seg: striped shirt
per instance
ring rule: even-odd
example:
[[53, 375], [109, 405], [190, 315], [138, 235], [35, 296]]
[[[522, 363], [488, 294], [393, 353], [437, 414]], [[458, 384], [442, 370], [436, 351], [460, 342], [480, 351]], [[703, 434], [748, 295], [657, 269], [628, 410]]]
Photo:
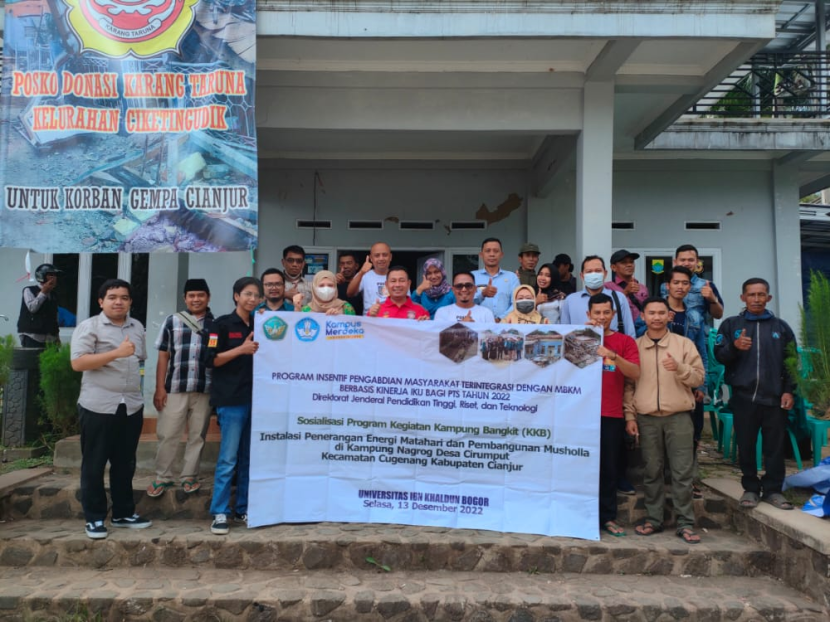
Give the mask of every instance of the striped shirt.
[[[170, 359], [165, 379], [165, 390], [169, 393], [187, 393], [192, 392], [209, 393], [211, 373], [206, 367], [204, 362], [207, 346], [207, 333], [203, 329], [201, 333], [195, 333], [181, 318], [177, 313], [167, 317], [158, 336], [155, 346], [158, 350], [168, 352]], [[209, 315], [197, 321], [204, 329], [205, 321], [214, 319]]]

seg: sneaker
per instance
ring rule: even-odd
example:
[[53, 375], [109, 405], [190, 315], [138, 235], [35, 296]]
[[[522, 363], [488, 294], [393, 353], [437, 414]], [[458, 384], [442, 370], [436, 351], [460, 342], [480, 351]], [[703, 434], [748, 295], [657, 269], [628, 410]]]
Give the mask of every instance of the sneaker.
[[229, 525], [225, 514], [216, 514], [210, 528], [211, 532], [216, 535], [227, 535], [229, 532]]
[[85, 532], [88, 537], [92, 539], [104, 539], [108, 536], [108, 531], [103, 521], [94, 521], [90, 522], [87, 522], [85, 526]]
[[152, 524], [152, 521], [142, 517], [137, 514], [133, 514], [132, 516], [121, 518], [113, 518], [111, 521], [113, 527], [137, 529], [149, 528]]
[[247, 513], [242, 514], [238, 513], [234, 513], [234, 521], [236, 522], [248, 524], [247, 523], [248, 518]]
[[626, 480], [621, 480], [618, 484], [617, 488], [619, 493], [629, 496], [634, 496], [637, 494], [636, 490], [631, 483]]

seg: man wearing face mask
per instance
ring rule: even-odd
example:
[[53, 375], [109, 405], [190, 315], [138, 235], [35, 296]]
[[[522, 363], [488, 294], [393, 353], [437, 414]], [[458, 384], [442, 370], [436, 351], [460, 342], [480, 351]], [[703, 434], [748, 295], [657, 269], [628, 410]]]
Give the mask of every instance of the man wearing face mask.
[[617, 324], [613, 329], [636, 339], [634, 324], [629, 306], [625, 298], [605, 286], [607, 272], [603, 258], [596, 255], [590, 255], [583, 260], [580, 276], [584, 284], [584, 289], [568, 296], [562, 303], [560, 324], [581, 324], [588, 311], [589, 298], [594, 295], [601, 293], [605, 294], [612, 299], [617, 319]]

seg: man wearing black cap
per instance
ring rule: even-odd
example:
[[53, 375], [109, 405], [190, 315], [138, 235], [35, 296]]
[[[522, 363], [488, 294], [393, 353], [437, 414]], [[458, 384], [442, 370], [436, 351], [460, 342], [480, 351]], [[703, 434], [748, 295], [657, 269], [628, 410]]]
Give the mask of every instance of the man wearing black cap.
[[535, 290], [537, 289], [536, 274], [536, 268], [539, 261], [540, 253], [540, 249], [536, 244], [530, 243], [525, 243], [520, 248], [518, 253], [520, 266], [516, 273], [522, 285], [531, 285]]
[[552, 286], [567, 296], [577, 291], [576, 283], [576, 279], [573, 275], [574, 266], [569, 255], [565, 254], [557, 254], [552, 263], [558, 270], [558, 282]]
[[44, 348], [47, 343], [59, 342], [58, 302], [53, 290], [57, 285], [57, 277], [62, 271], [51, 264], [42, 264], [35, 270], [35, 277], [38, 285], [25, 287], [23, 291], [20, 313], [17, 325], [21, 346], [28, 348]]
[[635, 260], [640, 258], [640, 254], [621, 249], [612, 254], [610, 261], [612, 272], [612, 279], [606, 283], [606, 288], [623, 293], [627, 298], [637, 336], [642, 335], [646, 329], [645, 323], [641, 317], [642, 307], [643, 302], [650, 296], [646, 286], [640, 283], [634, 278]]
[[153, 401], [158, 413], [157, 428], [158, 445], [155, 463], [156, 477], [146, 490], [148, 497], [160, 497], [166, 489], [174, 485], [172, 469], [181, 437], [186, 426], [188, 434], [180, 480], [184, 493], [194, 493], [201, 487], [198, 479], [200, 460], [211, 412], [210, 401], [210, 371], [205, 364], [208, 345], [208, 333], [205, 326], [213, 320], [209, 307], [210, 293], [207, 282], [203, 279], [187, 279], [184, 288], [184, 300], [187, 311], [174, 314], [167, 317], [157, 339], [158, 361], [156, 372], [156, 388]]

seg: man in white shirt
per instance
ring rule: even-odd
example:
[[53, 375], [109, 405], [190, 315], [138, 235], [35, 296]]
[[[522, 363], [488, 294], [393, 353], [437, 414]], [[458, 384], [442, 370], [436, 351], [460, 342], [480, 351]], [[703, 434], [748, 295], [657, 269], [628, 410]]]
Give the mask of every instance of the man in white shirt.
[[387, 276], [392, 257], [391, 249], [387, 243], [379, 242], [373, 245], [363, 265], [348, 284], [347, 297], [357, 296], [358, 292], [363, 292], [363, 303], [364, 315], [368, 315], [368, 311], [376, 304], [381, 304], [386, 301], [388, 294], [386, 286]]
[[474, 275], [470, 272], [464, 271], [455, 274], [453, 278], [453, 289], [456, 300], [455, 304], [445, 306], [438, 309], [435, 315], [435, 321], [448, 322], [464, 322], [495, 323], [495, 318], [491, 310], [485, 307], [475, 304], [474, 299], [476, 288]]

